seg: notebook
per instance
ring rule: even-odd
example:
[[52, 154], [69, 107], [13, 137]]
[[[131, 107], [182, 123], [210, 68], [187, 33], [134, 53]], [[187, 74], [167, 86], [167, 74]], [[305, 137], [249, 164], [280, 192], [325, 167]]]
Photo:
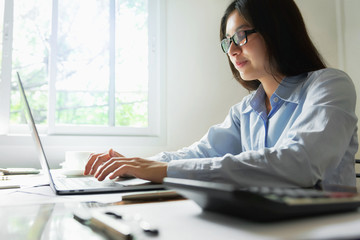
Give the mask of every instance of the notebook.
[[139, 191], [159, 189], [163, 189], [165, 185], [153, 183], [149, 181], [136, 178], [118, 178], [116, 181], [112, 180], [105, 180], [101, 182], [92, 176], [74, 177], [67, 177], [56, 173], [56, 171], [50, 169], [50, 165], [47, 157], [45, 153], [44, 148], [37, 130], [25, 92], [25, 91], [18, 72], [17, 75], [18, 85], [23, 103], [23, 108], [37, 151], [39, 160], [44, 173], [48, 178], [50, 182], [50, 185], [54, 192], [59, 195], [79, 194], [102, 193], [107, 193], [131, 191]]

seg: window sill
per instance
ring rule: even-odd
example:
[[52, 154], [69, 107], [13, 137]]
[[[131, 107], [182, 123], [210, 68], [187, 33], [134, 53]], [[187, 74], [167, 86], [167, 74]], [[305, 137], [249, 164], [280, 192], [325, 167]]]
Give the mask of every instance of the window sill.
[[[164, 149], [166, 142], [166, 138], [161, 136], [82, 136], [60, 135], [40, 135], [43, 146], [51, 167], [57, 168], [61, 162], [63, 162], [66, 151], [83, 151], [102, 152], [106, 151], [110, 148], [112, 148], [125, 156], [135, 156], [144, 157], [151, 156]], [[30, 135], [17, 135], [0, 135], [0, 156], [2, 167], [35, 167], [40, 168], [40, 166], [34, 142]]]

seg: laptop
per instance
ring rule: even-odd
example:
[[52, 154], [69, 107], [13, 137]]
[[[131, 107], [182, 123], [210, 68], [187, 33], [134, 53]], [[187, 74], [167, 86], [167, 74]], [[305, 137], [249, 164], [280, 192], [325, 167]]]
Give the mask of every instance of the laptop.
[[135, 178], [118, 178], [116, 181], [112, 180], [105, 180], [101, 182], [92, 176], [68, 177], [56, 173], [56, 171], [50, 170], [49, 162], [44, 150], [44, 148], [37, 130], [35, 123], [25, 92], [19, 73], [17, 72], [18, 85], [23, 103], [23, 107], [25, 114], [37, 151], [39, 160], [44, 173], [49, 179], [51, 187], [56, 194], [61, 195], [83, 194], [98, 193], [110, 193], [119, 192], [140, 191], [149, 190], [164, 189], [164, 185], [150, 182], [146, 180]]

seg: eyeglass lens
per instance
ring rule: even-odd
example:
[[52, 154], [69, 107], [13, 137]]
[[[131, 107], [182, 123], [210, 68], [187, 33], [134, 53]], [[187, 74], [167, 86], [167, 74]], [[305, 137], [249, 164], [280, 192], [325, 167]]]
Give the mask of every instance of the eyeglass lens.
[[222, 50], [226, 53], [228, 53], [230, 48], [231, 42], [233, 42], [238, 46], [243, 46], [247, 41], [247, 36], [246, 32], [242, 31], [238, 31], [240, 32], [236, 32], [232, 37], [223, 39], [221, 42]]

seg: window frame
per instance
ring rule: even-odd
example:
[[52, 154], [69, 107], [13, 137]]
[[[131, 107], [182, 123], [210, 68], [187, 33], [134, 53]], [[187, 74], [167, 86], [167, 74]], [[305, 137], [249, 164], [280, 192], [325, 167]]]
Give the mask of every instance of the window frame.
[[[148, 99], [148, 127], [143, 128], [127, 127], [114, 127], [112, 119], [114, 113], [110, 113], [110, 126], [77, 126], [55, 125], [55, 110], [56, 94], [54, 94], [55, 88], [56, 66], [54, 61], [56, 54], [56, 49], [50, 52], [49, 95], [49, 111], [48, 126], [38, 125], [39, 132], [49, 136], [97, 136], [105, 140], [107, 136], [122, 136], [121, 139], [134, 138], [139, 137], [139, 139], [148, 138], [154, 138], [156, 142], [164, 138], [165, 125], [163, 97], [164, 99], [164, 70], [165, 62], [164, 55], [165, 43], [164, 39], [165, 21], [165, 0], [150, 0], [148, 5], [149, 11], [148, 19], [149, 43], [149, 57], [148, 61], [152, 64], [149, 68]], [[11, 66], [12, 36], [13, 0], [5, 0], [4, 13], [3, 56], [0, 86], [0, 96], [3, 96], [0, 102], [0, 135], [8, 135], [27, 134], [29, 131], [27, 125], [10, 125], [9, 121], [10, 115], [10, 91], [12, 72]], [[56, 46], [57, 37], [56, 32], [57, 21], [52, 21], [52, 36], [51, 41], [53, 46]], [[58, 0], [53, 0], [53, 14], [57, 12], [57, 8]], [[110, 0], [111, 4], [115, 4], [115, 0]], [[57, 15], [52, 18], [57, 20]], [[114, 99], [114, 94], [111, 95]]]

